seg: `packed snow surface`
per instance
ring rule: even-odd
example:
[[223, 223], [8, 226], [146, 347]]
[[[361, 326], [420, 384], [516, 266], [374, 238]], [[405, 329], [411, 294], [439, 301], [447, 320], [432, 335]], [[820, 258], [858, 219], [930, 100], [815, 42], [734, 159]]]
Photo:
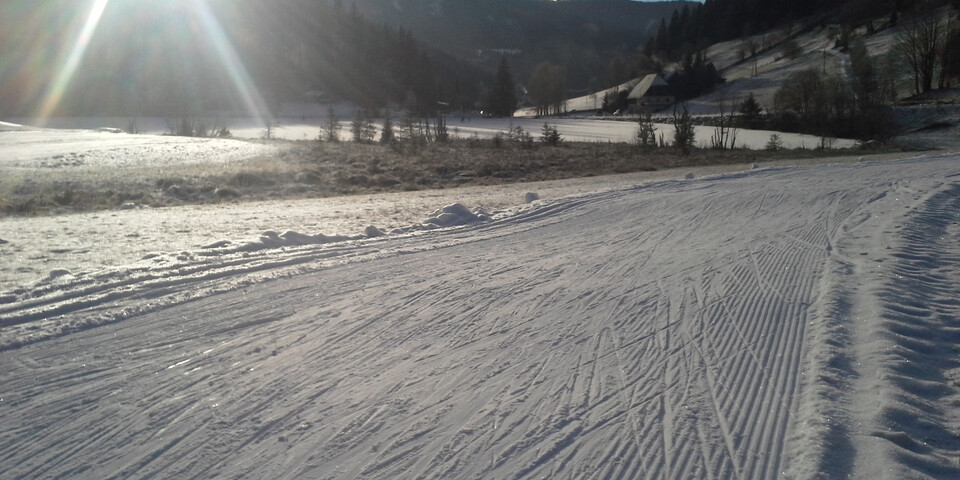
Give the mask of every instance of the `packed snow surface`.
[[24, 128], [5, 130], [0, 126], [0, 167], [12, 169], [59, 168], [88, 168], [101, 169], [163, 166], [167, 168], [199, 164], [225, 165], [230, 162], [260, 155], [268, 155], [277, 152], [276, 147], [237, 140], [150, 135], [135, 135], [89, 130], [65, 130]]
[[83, 276], [52, 270], [47, 280], [3, 294], [0, 313], [0, 478], [761, 478], [959, 478], [960, 289], [960, 156], [946, 155], [887, 162], [751, 170], [743, 173], [662, 181], [533, 203], [494, 214], [456, 204], [433, 214], [417, 228], [330, 240], [314, 232], [274, 230], [247, 244], [231, 239]]

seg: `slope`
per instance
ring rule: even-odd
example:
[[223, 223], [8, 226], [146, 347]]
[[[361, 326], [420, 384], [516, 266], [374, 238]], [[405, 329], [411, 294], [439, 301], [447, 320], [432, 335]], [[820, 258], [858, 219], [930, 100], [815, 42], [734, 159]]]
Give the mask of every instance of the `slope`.
[[[955, 156], [887, 163], [761, 170], [724, 177], [665, 182], [552, 202], [479, 226], [230, 257], [217, 267], [184, 268], [165, 279], [150, 278], [117, 284], [100, 297], [89, 288], [59, 292], [57, 310], [47, 316], [42, 295], [29, 308], [5, 307], [3, 329], [19, 314], [20, 326], [114, 314], [113, 322], [91, 329], [66, 329], [50, 340], [0, 352], [3, 398], [0, 408], [0, 477], [148, 478], [152, 477], [281, 478], [772, 478], [784, 472], [796, 477], [890, 474], [890, 478], [957, 475], [956, 414], [946, 407], [958, 390], [947, 371], [958, 366], [946, 343], [956, 331], [957, 203], [960, 172]], [[923, 372], [914, 372], [886, 347], [897, 348], [926, 353]], [[922, 403], [929, 408], [921, 423], [895, 413]], [[900, 287], [894, 274], [909, 273], [921, 287]], [[878, 308], [869, 317], [848, 305]], [[929, 315], [914, 314], [927, 305], [936, 310]]]

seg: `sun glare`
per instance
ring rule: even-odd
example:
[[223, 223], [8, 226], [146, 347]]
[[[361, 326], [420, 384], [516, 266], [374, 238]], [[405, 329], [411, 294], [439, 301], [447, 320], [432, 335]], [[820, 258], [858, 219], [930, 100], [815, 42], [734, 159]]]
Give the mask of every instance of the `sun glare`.
[[81, 61], [106, 7], [110, 0], [95, 0], [77, 39], [57, 75], [45, 94], [38, 116], [41, 123], [50, 116], [59, 103], [68, 85]]
[[[206, 0], [191, 0], [165, 3], [160, 1], [150, 7], [155, 15], [163, 12], [184, 17], [178, 19], [178, 25], [189, 30], [189, 25], [195, 25], [194, 34], [199, 36], [199, 40], [212, 48], [220, 68], [233, 87], [233, 93], [242, 103], [246, 115], [267, 123], [272, 121], [271, 114], [242, 61], [209, 4]], [[108, 5], [111, 9], [126, 9], [129, 5], [120, 0], [93, 0], [88, 12], [79, 12], [75, 26], [82, 25], [75, 39], [71, 38], [64, 42], [59, 55], [58, 67], [54, 70], [52, 80], [45, 88], [35, 117], [42, 126], [56, 112], [89, 50], [98, 28], [118, 28], [120, 25], [106, 25], [100, 23], [111, 23], [117, 19], [117, 15], [108, 15], [110, 22], [101, 22]], [[153, 56], [168, 52], [148, 51], [138, 52], [140, 60], [148, 64]], [[165, 35], [183, 38], [167, 38], [171, 42], [184, 41], [190, 34], [170, 30]]]
[[202, 29], [207, 38], [212, 44], [224, 69], [232, 82], [247, 111], [247, 115], [261, 120], [266, 124], [272, 123], [271, 114], [242, 61], [224, 32], [222, 27], [205, 0], [198, 0], [193, 2], [194, 11], [200, 21]]

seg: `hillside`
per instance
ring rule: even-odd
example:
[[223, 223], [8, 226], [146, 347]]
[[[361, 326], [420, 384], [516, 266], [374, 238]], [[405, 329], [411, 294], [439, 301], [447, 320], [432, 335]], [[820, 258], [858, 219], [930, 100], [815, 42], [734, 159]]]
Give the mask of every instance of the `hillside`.
[[376, 22], [405, 28], [426, 43], [493, 70], [503, 51], [509, 50], [509, 60], [519, 79], [525, 78], [534, 65], [542, 61], [557, 62], [566, 69], [569, 88], [584, 88], [602, 83], [607, 63], [616, 55], [631, 55], [655, 33], [661, 19], [668, 17], [685, 2], [639, 2], [627, 0], [588, 0], [555, 2], [539, 0], [357, 0], [357, 5], [366, 18]]
[[466, 56], [472, 55], [478, 50], [514, 48], [524, 50], [543, 48], [543, 44], [584, 42], [597, 49], [620, 48], [625, 44], [636, 46], [653, 34], [661, 18], [668, 18], [681, 2], [638, 2], [627, 0], [589, 0], [558, 2], [535, 0], [357, 0], [358, 9], [370, 20], [407, 28], [423, 41]]
[[381, 108], [390, 101], [418, 111], [432, 111], [439, 102], [471, 105], [483, 95], [481, 85], [489, 75], [480, 68], [419, 42], [412, 34], [364, 20], [359, 14], [320, 0], [279, 0], [268, 4], [255, 0], [229, 0], [150, 2], [89, 2], [85, 0], [54, 0], [42, 4], [0, 3], [0, 116], [92, 115], [191, 116], [207, 112], [241, 112], [256, 118], [272, 116], [283, 101], [305, 101], [307, 92], [323, 92], [329, 98], [345, 99], [367, 108]]
[[[852, 75], [850, 51], [838, 44], [842, 29], [838, 24], [818, 24], [815, 17], [808, 17], [801, 21], [738, 39], [715, 43], [703, 49], [704, 60], [713, 64], [724, 81], [703, 95], [685, 102], [689, 111], [695, 116], [715, 116], [722, 112], [732, 113], [751, 93], [768, 114], [775, 110], [774, 96], [788, 78], [804, 71], [814, 70], [849, 81]], [[873, 29], [863, 26], [845, 32], [848, 42], [862, 42], [878, 69], [883, 69], [883, 75], [891, 75], [891, 87], [895, 95], [892, 106], [885, 107], [897, 129], [896, 139], [899, 143], [922, 148], [958, 148], [960, 144], [960, 90], [953, 88], [936, 89], [924, 95], [914, 97], [912, 77], [900, 58], [896, 57], [895, 47], [898, 37], [910, 23], [906, 22], [891, 26], [887, 17], [877, 17], [872, 20]], [[622, 84], [566, 99], [563, 110], [574, 114], [591, 115], [598, 111], [604, 96], [631, 89], [641, 78], [635, 78]], [[946, 26], [954, 14], [949, 8], [939, 8], [934, 12]], [[537, 116], [536, 108], [522, 108], [515, 113], [521, 117]], [[667, 75], [682, 67], [674, 62], [666, 67]], [[672, 116], [670, 108], [660, 111], [660, 118]]]

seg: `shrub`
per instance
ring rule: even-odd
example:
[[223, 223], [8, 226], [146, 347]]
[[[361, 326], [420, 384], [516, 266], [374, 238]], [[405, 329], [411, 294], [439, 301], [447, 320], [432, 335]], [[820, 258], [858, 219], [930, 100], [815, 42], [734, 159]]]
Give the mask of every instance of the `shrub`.
[[358, 109], [351, 125], [351, 131], [353, 136], [353, 140], [358, 143], [372, 143], [375, 137], [376, 129], [368, 114], [359, 110]]
[[783, 143], [781, 138], [779, 134], [775, 133], [770, 135], [769, 141], [766, 143], [765, 149], [772, 152], [780, 150], [783, 148]]
[[434, 141], [443, 143], [449, 141], [449, 135], [445, 118], [441, 115], [436, 118], [434, 128]]
[[763, 123], [763, 108], [756, 99], [752, 91], [750, 92], [747, 98], [740, 104], [739, 111], [739, 122], [741, 126], [752, 129], [761, 127]]
[[694, 146], [695, 138], [695, 131], [691, 116], [685, 105], [683, 105], [682, 112], [678, 115], [676, 109], [674, 112], [674, 126], [675, 130], [674, 139], [674, 145], [680, 150], [683, 155], [689, 155]]
[[558, 146], [562, 142], [562, 138], [560, 134], [555, 126], [551, 127], [548, 123], [544, 123], [541, 132], [541, 143], [552, 146]]
[[635, 136], [636, 144], [642, 148], [652, 148], [657, 146], [656, 129], [653, 122], [651, 113], [647, 113], [639, 120], [639, 124]]
[[392, 121], [388, 111], [385, 116], [382, 128], [380, 140], [379, 140], [381, 144], [390, 144], [395, 142], [396, 138], [394, 133]]
[[532, 148], [534, 144], [532, 136], [520, 126], [511, 126], [503, 135], [504, 139], [509, 142], [518, 145], [522, 148]]
[[325, 125], [321, 127], [320, 140], [330, 142], [340, 142], [339, 134], [341, 127], [339, 120], [332, 106], [328, 110], [327, 120]]

